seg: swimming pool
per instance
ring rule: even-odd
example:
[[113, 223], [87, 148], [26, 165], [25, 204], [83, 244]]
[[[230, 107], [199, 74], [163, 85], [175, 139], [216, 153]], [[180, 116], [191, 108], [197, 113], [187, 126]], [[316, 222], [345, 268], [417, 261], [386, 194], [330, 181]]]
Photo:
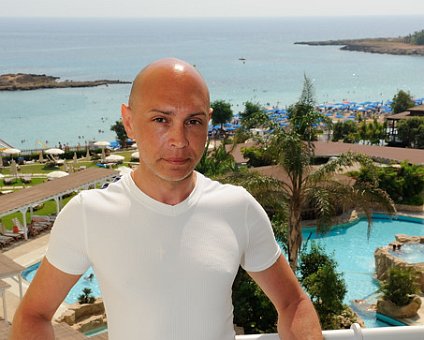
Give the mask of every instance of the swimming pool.
[[[91, 266], [82, 276], [73, 287], [65, 298], [65, 303], [72, 304], [78, 301], [78, 297], [82, 292], [83, 288], [90, 288], [94, 297], [98, 297], [102, 295], [99, 288], [98, 282]], [[40, 265], [40, 261], [24, 270], [22, 273], [23, 278], [29, 282], [31, 282], [35, 275], [37, 270]], [[92, 279], [88, 279], [92, 273]]]
[[[335, 227], [328, 233], [322, 236], [313, 232], [311, 239], [324, 247], [329, 254], [334, 253], [334, 257], [338, 264], [338, 271], [343, 273], [347, 288], [347, 293], [345, 299], [345, 303], [352, 306], [352, 301], [367, 299], [377, 291], [379, 287], [378, 282], [374, 279], [375, 271], [374, 252], [376, 248], [385, 246], [394, 241], [396, 234], [419, 235], [424, 235], [424, 219], [414, 218], [403, 216], [399, 216], [392, 218], [385, 215], [378, 214], [374, 215], [373, 224], [369, 241], [367, 238], [367, 219], [362, 219], [353, 223]], [[375, 313], [359, 313], [363, 317], [367, 327], [371, 327], [388, 326], [375, 320]], [[303, 235], [305, 241], [309, 235], [310, 230], [304, 230]]]
[[[350, 305], [353, 300], [362, 300], [367, 298], [378, 290], [378, 283], [374, 278], [375, 273], [374, 252], [376, 248], [384, 246], [395, 240], [395, 234], [424, 235], [424, 219], [412, 218], [403, 216], [399, 216], [393, 219], [385, 215], [375, 214], [370, 239], [367, 241], [367, 220], [361, 219], [350, 224], [342, 225], [335, 227], [325, 235], [316, 234], [313, 229], [304, 230], [303, 235], [305, 241], [312, 232], [311, 239], [324, 247], [329, 254], [333, 252], [338, 265], [338, 271], [342, 272], [347, 285], [347, 292], [344, 303]], [[101, 295], [95, 275], [92, 281], [83, 278], [93, 273], [91, 267], [79, 280], [65, 299], [66, 303], [75, 303], [83, 288], [91, 288], [95, 297]], [[389, 326], [375, 319], [375, 313], [362, 313], [361, 315], [364, 319], [367, 327]], [[34, 265], [23, 272], [23, 276], [28, 281], [32, 280], [38, 265]]]
[[424, 244], [416, 243], [407, 243], [402, 245], [400, 250], [392, 251], [391, 249], [390, 253], [394, 256], [399, 258], [408, 263], [414, 264], [416, 263], [420, 263], [424, 262]]

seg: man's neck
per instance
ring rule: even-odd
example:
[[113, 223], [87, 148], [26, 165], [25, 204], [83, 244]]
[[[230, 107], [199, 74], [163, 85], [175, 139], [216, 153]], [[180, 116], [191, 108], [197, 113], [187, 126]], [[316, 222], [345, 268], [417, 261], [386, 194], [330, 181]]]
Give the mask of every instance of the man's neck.
[[194, 189], [196, 181], [196, 175], [194, 171], [185, 179], [178, 181], [168, 181], [156, 176], [147, 180], [141, 168], [138, 168], [132, 172], [132, 178], [139, 189], [148, 196], [160, 202], [170, 205], [176, 205], [186, 199]]

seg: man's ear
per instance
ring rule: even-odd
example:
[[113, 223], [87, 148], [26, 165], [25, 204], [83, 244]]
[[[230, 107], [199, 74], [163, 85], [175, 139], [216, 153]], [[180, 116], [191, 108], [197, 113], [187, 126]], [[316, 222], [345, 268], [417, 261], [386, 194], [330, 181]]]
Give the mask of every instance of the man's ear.
[[133, 138], [134, 137], [133, 132], [133, 128], [132, 115], [130, 107], [124, 104], [122, 104], [121, 107], [121, 115], [123, 124], [128, 137], [131, 138]]
[[212, 117], [213, 112], [213, 108], [210, 108], [209, 111], [208, 119], [209, 121]]

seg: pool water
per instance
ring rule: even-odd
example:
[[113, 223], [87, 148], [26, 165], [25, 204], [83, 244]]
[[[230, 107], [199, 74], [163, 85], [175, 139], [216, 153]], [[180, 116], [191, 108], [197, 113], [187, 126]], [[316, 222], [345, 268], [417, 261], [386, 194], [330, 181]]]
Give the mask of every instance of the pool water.
[[[72, 304], [78, 301], [78, 296], [81, 295], [84, 288], [90, 288], [92, 292], [91, 294], [95, 297], [102, 296], [100, 291], [98, 282], [91, 266], [81, 277], [73, 287], [70, 291], [65, 299], [65, 303]], [[31, 282], [35, 275], [37, 270], [41, 263], [37, 263], [24, 270], [22, 274], [23, 278], [29, 282]], [[91, 279], [88, 278], [93, 274]]]
[[420, 263], [424, 262], [424, 244], [414, 243], [407, 243], [402, 245], [400, 250], [392, 251], [390, 251], [391, 254], [399, 258], [408, 263], [414, 264], [416, 263]]
[[[384, 215], [375, 215], [370, 236], [367, 240], [367, 221], [362, 219], [351, 224], [334, 227], [331, 231], [324, 235], [320, 235], [310, 228], [303, 231], [303, 239], [306, 240], [312, 232], [311, 239], [324, 247], [328, 254], [334, 253], [334, 257], [338, 264], [338, 271], [343, 273], [347, 288], [345, 303], [352, 306], [360, 315], [364, 319], [366, 326], [370, 328], [374, 327], [389, 326], [389, 325], [375, 319], [375, 313], [361, 312], [355, 307], [354, 300], [372, 300], [372, 296], [379, 288], [378, 283], [374, 278], [375, 269], [374, 252], [376, 248], [385, 246], [394, 241], [396, 234], [419, 235], [424, 235], [424, 220], [420, 219], [400, 216], [392, 219]], [[94, 271], [90, 268], [74, 286], [64, 301], [71, 304], [77, 301], [84, 288], [91, 288], [93, 295], [97, 297], [101, 295], [95, 275], [92, 281], [85, 279]], [[39, 264], [37, 264], [24, 271], [23, 276], [27, 281], [31, 281]]]
[[[394, 241], [396, 234], [419, 235], [424, 235], [424, 220], [422, 219], [399, 216], [392, 219], [384, 215], [379, 214], [374, 216], [370, 238], [367, 240], [367, 220], [362, 219], [355, 223], [348, 225], [343, 225], [335, 227], [328, 233], [322, 236], [313, 232], [311, 239], [324, 247], [328, 254], [334, 253], [334, 257], [338, 264], [337, 271], [342, 272], [347, 288], [347, 293], [345, 299], [345, 303], [352, 306], [358, 312], [353, 303], [354, 300], [369, 300], [372, 296], [379, 288], [378, 282], [374, 278], [375, 272], [374, 251], [379, 247], [385, 246]], [[367, 327], [371, 327], [388, 326], [375, 320], [375, 313], [359, 313], [363, 317]], [[305, 241], [311, 231], [304, 230], [303, 235]]]

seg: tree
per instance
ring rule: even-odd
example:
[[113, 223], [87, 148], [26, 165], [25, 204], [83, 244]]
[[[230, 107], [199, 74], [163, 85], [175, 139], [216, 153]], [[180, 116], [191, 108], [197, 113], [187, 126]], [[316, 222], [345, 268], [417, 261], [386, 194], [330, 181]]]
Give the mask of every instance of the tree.
[[243, 112], [240, 113], [240, 123], [245, 129], [249, 129], [257, 127], [269, 127], [271, 123], [270, 119], [260, 104], [247, 101], [245, 104], [245, 108]]
[[[381, 189], [386, 191], [395, 203], [399, 204], [422, 205], [424, 200], [422, 193], [424, 189], [424, 167], [417, 165], [411, 165], [406, 162], [402, 162], [400, 168], [388, 167], [376, 169], [376, 173], [378, 185]], [[371, 181], [369, 173], [370, 169], [362, 168], [358, 174], [358, 179], [364, 182]]]
[[117, 120], [114, 125], [111, 126], [110, 130], [115, 132], [117, 136], [117, 139], [120, 143], [122, 147], [126, 147], [127, 145], [127, 141], [128, 137], [123, 124], [122, 120]]
[[209, 149], [209, 142], [208, 142], [202, 157], [197, 166], [196, 170], [205, 175], [212, 177], [225, 174], [226, 173], [236, 171], [237, 167], [233, 157], [230, 153], [226, 150], [225, 143], [222, 143], [216, 148], [211, 151]]
[[230, 122], [233, 116], [233, 112], [231, 108], [231, 104], [223, 100], [217, 100], [211, 103], [211, 108], [213, 109], [212, 118], [212, 124], [215, 125], [220, 125], [221, 131], [223, 130], [223, 124]]
[[319, 112], [315, 109], [314, 91], [312, 81], [304, 74], [304, 81], [302, 93], [298, 102], [288, 108], [288, 117], [293, 131], [300, 135], [303, 140], [310, 142], [317, 139], [317, 128], [322, 121], [327, 125], [331, 125], [331, 120], [323, 114]]
[[277, 129], [270, 141], [270, 148], [275, 150], [275, 159], [286, 175], [287, 179], [283, 181], [256, 174], [252, 175], [230, 174], [219, 180], [244, 186], [264, 207], [272, 218], [275, 214], [280, 214], [285, 222], [280, 225], [287, 227], [288, 255], [290, 265], [294, 272], [297, 267], [298, 254], [302, 243], [302, 214], [307, 210], [313, 212], [316, 219], [318, 231], [325, 232], [334, 222], [332, 218], [341, 212], [354, 207], [367, 216], [369, 225], [368, 232], [370, 232], [373, 207], [394, 214], [395, 208], [393, 202], [384, 190], [378, 189], [374, 171], [369, 170], [371, 181], [364, 181], [358, 180], [354, 183], [339, 182], [334, 176], [336, 172], [344, 166], [350, 166], [357, 162], [365, 167], [374, 168], [371, 159], [361, 154], [346, 153], [316, 169], [312, 166], [314, 155], [313, 150], [298, 134]]
[[359, 134], [358, 131], [358, 126], [354, 121], [348, 120], [344, 122], [337, 122], [334, 127], [333, 132], [333, 141], [338, 141], [342, 139], [344, 143], [354, 143], [358, 141], [358, 134], [360, 135], [364, 134], [365, 136], [365, 132], [359, 131]]
[[246, 334], [269, 333], [274, 333], [278, 330], [276, 326], [277, 320], [277, 313], [273, 305], [263, 292], [243, 269], [239, 269], [238, 273], [233, 284], [232, 295], [234, 310], [234, 322], [237, 326], [241, 326]]
[[291, 268], [295, 271], [297, 266], [297, 258], [302, 242], [302, 212], [306, 209], [312, 209], [315, 213], [318, 231], [325, 232], [332, 225], [332, 217], [338, 214], [338, 208], [342, 210], [353, 207], [367, 215], [370, 230], [372, 221], [371, 217], [373, 208], [378, 208], [393, 213], [395, 209], [393, 202], [385, 191], [378, 189], [374, 171], [369, 171], [374, 181], [370, 182], [357, 181], [353, 184], [337, 182], [334, 175], [340, 168], [358, 163], [366, 167], [373, 168], [372, 160], [363, 155], [350, 153], [342, 154], [338, 158], [328, 162], [315, 171], [312, 166], [312, 161], [314, 156], [313, 149], [303, 142], [297, 133], [278, 133], [273, 142], [277, 144], [279, 152], [278, 164], [283, 168], [288, 178], [287, 182], [281, 184], [288, 200], [288, 247], [289, 251], [288, 256]]
[[78, 300], [80, 304], [86, 304], [90, 303], [90, 304], [95, 302], [95, 297], [91, 294], [92, 292], [93, 291], [89, 288], [84, 288], [82, 291], [82, 292], [83, 293], [78, 296]]
[[405, 146], [410, 147], [422, 149], [424, 148], [424, 117], [414, 117], [410, 119], [400, 120], [397, 126], [398, 134], [398, 138], [402, 141]]
[[397, 94], [393, 97], [393, 101], [391, 105], [391, 107], [394, 113], [398, 113], [403, 112], [409, 109], [410, 108], [415, 106], [415, 103], [411, 96], [409, 92], [406, 92], [402, 90], [399, 90]]
[[341, 273], [337, 272], [337, 264], [334, 259], [327, 255], [323, 248], [313, 243], [309, 253], [302, 253], [301, 257], [300, 274], [300, 281], [310, 297], [319, 316], [323, 329], [335, 329], [340, 328], [337, 321], [337, 316], [341, 314], [348, 307], [343, 304], [343, 300], [347, 291], [345, 282]]

